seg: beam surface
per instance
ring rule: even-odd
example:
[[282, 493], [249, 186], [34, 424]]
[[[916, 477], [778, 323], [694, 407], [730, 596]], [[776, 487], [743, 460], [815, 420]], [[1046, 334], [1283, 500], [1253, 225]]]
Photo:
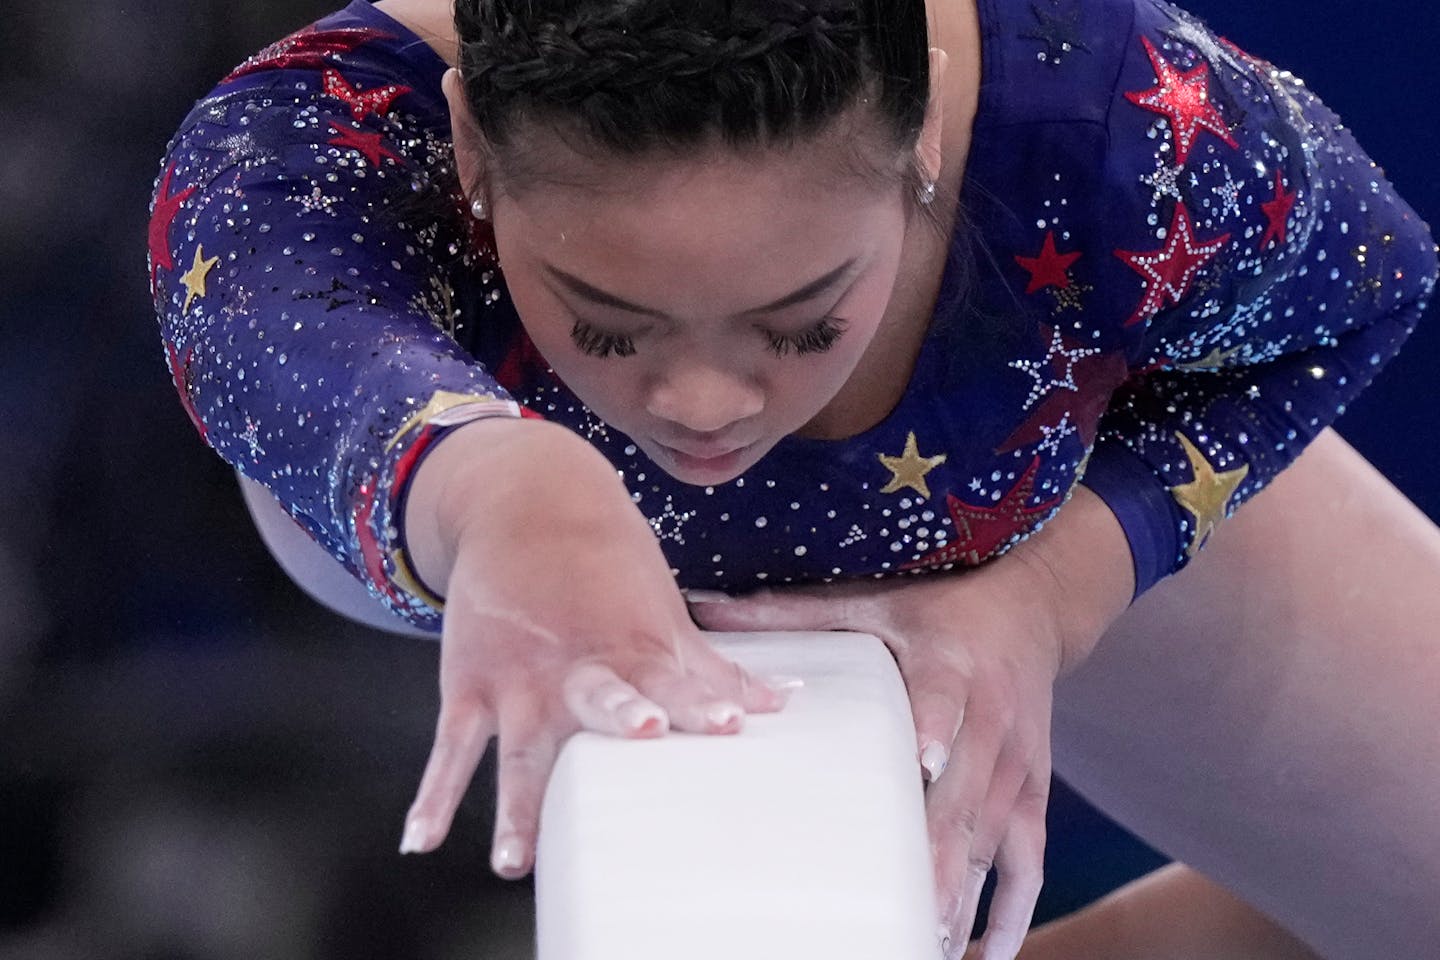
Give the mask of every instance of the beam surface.
[[563, 747], [545, 798], [536, 867], [538, 960], [934, 960], [939, 957], [933, 880], [911, 714], [903, 683], [889, 651], [874, 637], [842, 633], [710, 634], [718, 651], [762, 676], [797, 676], [805, 681], [780, 714], [748, 716], [744, 731], [735, 737], [671, 733], [660, 739], [635, 741], [582, 732]]

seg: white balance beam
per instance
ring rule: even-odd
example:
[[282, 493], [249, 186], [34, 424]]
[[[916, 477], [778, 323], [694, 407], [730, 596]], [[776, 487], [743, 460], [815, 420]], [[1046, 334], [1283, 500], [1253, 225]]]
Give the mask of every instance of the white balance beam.
[[747, 716], [745, 730], [734, 737], [677, 733], [641, 742], [581, 732], [564, 746], [545, 796], [535, 870], [538, 960], [933, 960], [940, 956], [933, 879], [911, 715], [903, 683], [889, 651], [874, 637], [841, 633], [709, 635], [719, 651], [757, 674], [798, 676], [806, 682], [780, 714]]

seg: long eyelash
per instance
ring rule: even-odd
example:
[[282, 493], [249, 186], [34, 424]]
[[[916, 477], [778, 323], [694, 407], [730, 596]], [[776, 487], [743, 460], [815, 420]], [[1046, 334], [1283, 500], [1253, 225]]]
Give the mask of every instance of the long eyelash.
[[810, 328], [797, 334], [789, 335], [767, 331], [771, 348], [778, 357], [783, 357], [792, 351], [798, 355], [823, 352], [831, 348], [845, 330], [846, 322], [837, 318], [826, 317]]
[[628, 357], [636, 353], [632, 337], [608, 333], [599, 331], [580, 320], [576, 320], [572, 327], [571, 336], [573, 341], [580, 350], [589, 355], [601, 358], [613, 355], [620, 357]]

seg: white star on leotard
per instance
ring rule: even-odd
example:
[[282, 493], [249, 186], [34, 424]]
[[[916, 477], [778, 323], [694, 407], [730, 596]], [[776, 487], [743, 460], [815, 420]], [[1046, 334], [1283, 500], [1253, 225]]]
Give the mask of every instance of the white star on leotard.
[[[1055, 388], [1066, 389], [1079, 392], [1074, 377], [1074, 367], [1082, 359], [1100, 353], [1100, 349], [1079, 347], [1068, 349], [1064, 346], [1063, 335], [1058, 326], [1051, 328], [1050, 340], [1045, 356], [1038, 360], [1022, 360], [1010, 361], [1008, 365], [1029, 375], [1034, 381], [1022, 409], [1027, 410]], [[1052, 376], [1056, 358], [1062, 359], [1064, 368], [1059, 380]]]
[[1054, 426], [1040, 425], [1039, 429], [1043, 438], [1038, 445], [1037, 450], [1042, 453], [1048, 452], [1052, 456], [1058, 455], [1060, 442], [1067, 436], [1076, 432], [1077, 428], [1070, 422], [1070, 412], [1066, 410], [1059, 423]]
[[1222, 218], [1240, 215], [1241, 209], [1238, 199], [1242, 191], [1243, 180], [1235, 180], [1229, 168], [1224, 167], [1225, 183], [1211, 188], [1213, 193], [1220, 197], [1222, 203], [1220, 214]]
[[695, 511], [676, 511], [672, 497], [667, 496], [662, 510], [658, 517], [647, 518], [657, 538], [661, 540], [671, 540], [680, 545], [684, 545], [685, 541], [682, 531], [685, 524], [696, 515]]
[[1162, 159], [1154, 172], [1140, 175], [1141, 182], [1150, 187], [1154, 192], [1153, 200], [1157, 202], [1163, 197], [1167, 196], [1177, 200], [1183, 200], [1179, 184], [1184, 168], [1177, 166], [1169, 166]]
[[309, 194], [289, 195], [286, 200], [299, 203], [303, 208], [302, 214], [322, 211], [332, 217], [339, 216], [332, 208], [340, 202], [340, 197], [325, 196], [320, 186], [315, 186]]

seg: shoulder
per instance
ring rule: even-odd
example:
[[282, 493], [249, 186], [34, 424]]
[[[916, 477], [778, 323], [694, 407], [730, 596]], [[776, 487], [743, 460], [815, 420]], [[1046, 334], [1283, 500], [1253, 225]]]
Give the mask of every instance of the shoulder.
[[978, 0], [983, 39], [983, 95], [987, 109], [982, 110], [982, 123], [991, 126], [1044, 123], [1105, 123], [1109, 96], [1115, 85], [1134, 31], [1137, 10], [1146, 0]]
[[439, 55], [404, 24], [384, 14], [365, 0], [357, 0], [266, 45], [232, 69], [190, 111], [183, 126], [219, 118], [240, 103], [263, 107], [269, 113], [286, 113], [286, 109], [334, 111], [350, 116], [357, 124], [394, 118], [448, 135], [448, 113], [440, 84], [446, 65]]
[[1202, 288], [1223, 297], [1204, 275], [1212, 265], [1241, 264], [1240, 240], [1265, 236], [1264, 206], [1275, 198], [1274, 178], [1255, 175], [1256, 162], [1268, 170], [1294, 166], [1299, 151], [1282, 147], [1294, 137], [1282, 130], [1255, 62], [1209, 30], [1199, 19], [1162, 0], [981, 0], [998, 13], [987, 25], [987, 49], [997, 51], [985, 71], [991, 103], [985, 128], [977, 130], [973, 211], [1014, 302], [1088, 329], [1107, 342], [1133, 347], [1150, 318]]

